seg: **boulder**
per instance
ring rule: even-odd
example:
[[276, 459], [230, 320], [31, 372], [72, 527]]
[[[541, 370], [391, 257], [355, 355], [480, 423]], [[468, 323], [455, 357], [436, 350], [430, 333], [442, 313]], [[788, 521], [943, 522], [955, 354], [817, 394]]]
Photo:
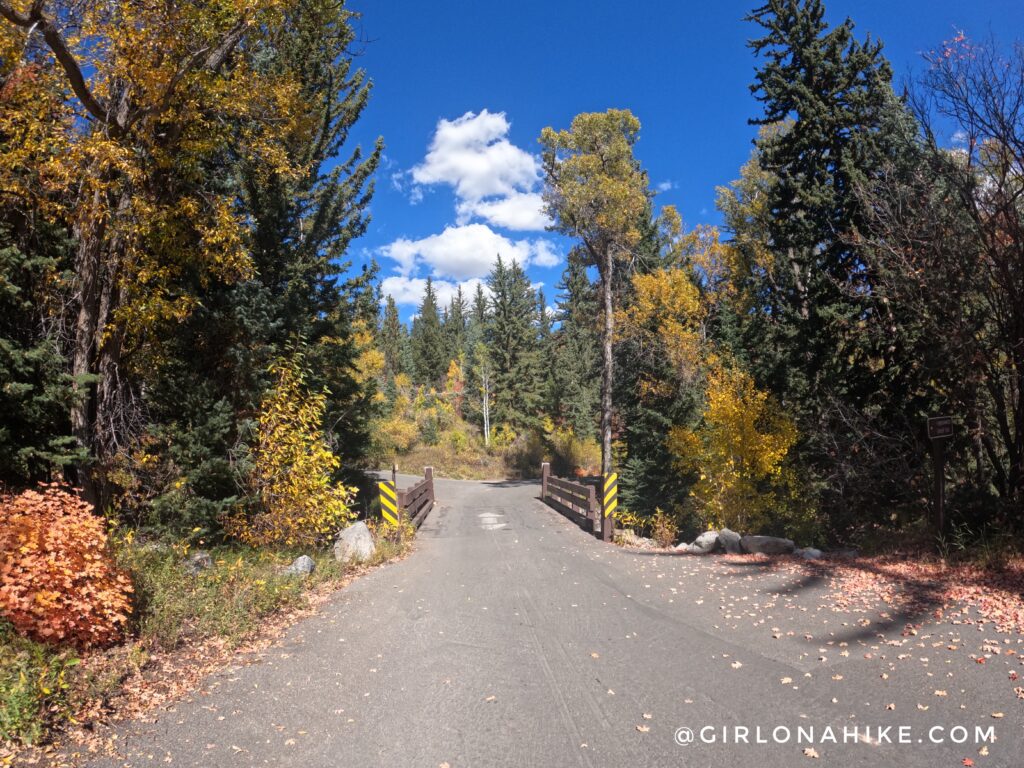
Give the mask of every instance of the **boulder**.
[[351, 525], [340, 532], [334, 546], [334, 555], [336, 560], [345, 563], [350, 561], [361, 562], [371, 559], [375, 553], [375, 545], [370, 532], [365, 522], [361, 521]]
[[717, 549], [719, 545], [719, 541], [718, 532], [711, 530], [703, 533], [696, 538], [694, 542], [689, 544], [683, 543], [676, 546], [675, 550], [682, 553], [702, 555], [709, 554]]
[[738, 554], [742, 553], [741, 542], [741, 538], [739, 534], [734, 532], [727, 528], [722, 528], [718, 533], [718, 544], [729, 554]]
[[702, 555], [707, 555], [711, 552], [702, 548], [693, 543], [681, 543], [675, 547], [675, 551], [683, 554]]
[[719, 533], [714, 530], [709, 530], [699, 535], [692, 544], [693, 548], [700, 551], [700, 553], [710, 553], [717, 549], [719, 545]]
[[197, 550], [183, 562], [183, 566], [186, 572], [194, 576], [201, 572], [210, 568], [213, 566], [213, 561], [209, 552], [202, 550]]
[[773, 555], [790, 554], [795, 550], [795, 543], [791, 540], [777, 537], [754, 535], [744, 535], [739, 542], [744, 553]]
[[821, 558], [823, 554], [821, 550], [811, 547], [806, 548], [802, 548], [794, 550], [794, 554], [799, 557], [806, 560], [817, 560]]
[[311, 574], [315, 569], [315, 563], [312, 558], [306, 555], [302, 555], [294, 560], [284, 571], [284, 575], [303, 576]]

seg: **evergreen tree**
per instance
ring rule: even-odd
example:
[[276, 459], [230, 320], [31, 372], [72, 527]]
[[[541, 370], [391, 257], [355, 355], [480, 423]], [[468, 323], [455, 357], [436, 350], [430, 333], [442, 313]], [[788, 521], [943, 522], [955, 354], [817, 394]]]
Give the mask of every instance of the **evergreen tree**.
[[446, 375], [448, 364], [444, 335], [436, 301], [436, 296], [431, 279], [428, 276], [423, 300], [419, 308], [418, 317], [414, 320], [411, 337], [411, 345], [417, 383], [429, 386], [437, 386]]
[[0, 485], [17, 486], [37, 481], [59, 479], [62, 468], [85, 457], [75, 446], [67, 416], [73, 390], [58, 340], [55, 319], [44, 290], [59, 286], [62, 293], [70, 290], [61, 275], [69, 260], [69, 241], [65, 235], [43, 222], [33, 223], [12, 205], [0, 212]]
[[462, 292], [463, 287], [459, 286], [447, 309], [443, 327], [445, 342], [446, 355], [449, 361], [454, 360], [463, 360], [467, 351], [468, 307]]
[[241, 161], [210, 170], [208, 183], [234, 188], [251, 223], [250, 255], [254, 268], [251, 279], [196, 287], [200, 300], [192, 314], [168, 335], [160, 365], [155, 365], [147, 391], [147, 440], [154, 450], [162, 448], [173, 470], [173, 482], [142, 489], [155, 497], [149, 509], [132, 510], [153, 524], [174, 529], [217, 531], [222, 513], [236, 503], [239, 466], [233, 457], [238, 445], [247, 439], [251, 419], [269, 386], [268, 366], [295, 346], [303, 350], [311, 372], [307, 385], [314, 391], [328, 390], [323, 426], [341, 455], [341, 475], [352, 480], [368, 444], [367, 426], [372, 409], [373, 381], [359, 375], [357, 364], [364, 336], [376, 333], [376, 265], [347, 280], [340, 279], [350, 265], [343, 260], [350, 242], [365, 231], [374, 173], [383, 147], [380, 141], [368, 155], [358, 147], [346, 150], [349, 133], [367, 104], [372, 86], [363, 71], [354, 68], [349, 48], [355, 36], [349, 10], [334, 0], [304, 0], [290, 9], [289, 33], [264, 46], [252, 64], [270, 77], [290, 72], [301, 87], [313, 133], [297, 135], [281, 147], [292, 163], [305, 169], [303, 175], [283, 177]]
[[506, 265], [499, 255], [488, 280], [491, 296], [492, 315], [485, 336], [494, 370], [494, 403], [492, 423], [509, 425], [518, 430], [538, 426], [541, 416], [540, 409], [542, 398], [540, 359], [537, 342], [536, 299], [528, 278], [520, 265], [512, 260]]
[[387, 295], [384, 313], [380, 334], [380, 344], [384, 357], [384, 374], [389, 379], [405, 371], [403, 357], [403, 346], [405, 342], [406, 330], [400, 319], [397, 305], [392, 295]]
[[553, 335], [551, 348], [552, 414], [558, 422], [569, 426], [577, 436], [586, 439], [595, 439], [600, 395], [600, 343], [596, 326], [598, 307], [596, 292], [587, 275], [584, 259], [576, 248], [569, 253], [567, 266], [557, 287], [559, 291], [556, 319], [559, 325]]
[[[857, 191], [885, 172], [893, 159], [906, 149], [907, 114], [891, 89], [891, 69], [877, 40], [856, 41], [850, 19], [829, 30], [821, 0], [771, 0], [747, 17], [765, 31], [749, 46], [764, 59], [751, 89], [764, 106], [763, 116], [751, 122], [772, 127], [757, 138], [758, 190], [764, 194], [750, 216], [762, 230], [762, 256], [748, 263], [754, 268], [750, 287], [753, 309], [742, 331], [755, 377], [794, 411], [803, 438], [796, 451], [817, 476], [829, 477], [826, 504], [835, 509], [851, 507], [849, 497], [873, 486], [868, 477], [836, 469], [853, 466], [844, 459], [862, 448], [849, 428], [848, 416], [866, 411], [880, 384], [870, 361], [874, 356], [858, 328], [873, 309], [871, 278], [855, 235], [865, 227], [866, 211]], [[750, 231], [748, 224], [734, 219], [728, 222], [734, 232]]]
[[478, 283], [475, 291], [469, 325], [471, 333], [478, 334], [478, 338], [470, 340], [475, 342], [481, 338], [490, 316], [490, 306], [485, 293], [482, 283]]

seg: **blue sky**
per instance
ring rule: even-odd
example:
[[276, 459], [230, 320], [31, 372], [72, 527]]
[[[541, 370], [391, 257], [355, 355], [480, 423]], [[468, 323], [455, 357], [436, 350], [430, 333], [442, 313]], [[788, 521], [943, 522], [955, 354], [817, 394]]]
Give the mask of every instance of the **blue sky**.
[[[688, 225], [719, 222], [714, 206], [715, 188], [732, 180], [749, 154], [755, 129], [746, 123], [760, 108], [749, 91], [756, 62], [746, 43], [757, 29], [742, 20], [756, 0], [610, 2], [606, 0], [489, 1], [350, 0], [349, 6], [363, 14], [359, 30], [366, 41], [358, 62], [375, 82], [374, 94], [352, 137], [366, 145], [382, 134], [387, 154], [378, 176], [369, 232], [354, 245], [350, 254], [356, 266], [374, 256], [381, 264], [384, 290], [397, 298], [406, 319], [415, 311], [426, 275], [433, 275], [445, 299], [458, 283], [470, 288], [488, 272], [497, 250], [524, 263], [532, 280], [544, 287], [550, 304], [563, 266], [567, 242], [545, 231], [538, 207], [537, 138], [543, 126], [566, 127], [576, 113], [614, 108], [630, 108], [643, 123], [636, 152], [660, 192], [657, 202], [676, 204]], [[975, 39], [994, 35], [1002, 44], [1024, 36], [1024, 5], [1018, 0], [827, 0], [828, 18], [833, 24], [850, 15], [860, 38], [869, 33], [882, 40], [899, 82], [924, 68], [921, 55], [962, 30]]]

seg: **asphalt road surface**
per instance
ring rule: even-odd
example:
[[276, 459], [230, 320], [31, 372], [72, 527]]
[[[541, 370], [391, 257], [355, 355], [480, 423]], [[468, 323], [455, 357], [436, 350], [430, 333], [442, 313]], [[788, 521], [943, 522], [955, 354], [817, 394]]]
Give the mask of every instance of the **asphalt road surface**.
[[[92, 763], [97, 766], [293, 766], [307, 768], [523, 766], [528, 768], [678, 766], [980, 766], [1024, 766], [1024, 705], [1008, 680], [1021, 661], [1005, 650], [1024, 650], [1019, 637], [992, 637], [972, 626], [935, 623], [929, 616], [886, 616], [884, 607], [836, 609], [829, 584], [758, 564], [730, 564], [723, 558], [634, 553], [601, 543], [537, 501], [538, 484], [436, 481], [438, 503], [419, 533], [415, 550], [406, 560], [374, 571], [340, 591], [320, 613], [296, 625], [257, 661], [214, 674], [193, 697], [120, 730], [121, 757]], [[979, 665], [971, 658], [985, 642], [1002, 644], [1002, 653]], [[908, 619], [921, 625], [914, 636], [900, 634]]]

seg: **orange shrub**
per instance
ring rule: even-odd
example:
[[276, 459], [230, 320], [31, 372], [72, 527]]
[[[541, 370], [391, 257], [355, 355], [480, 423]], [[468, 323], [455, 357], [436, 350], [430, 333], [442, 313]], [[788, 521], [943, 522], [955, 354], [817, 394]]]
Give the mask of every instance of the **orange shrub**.
[[39, 641], [53, 643], [66, 642], [81, 648], [108, 645], [122, 638], [131, 610], [129, 595], [132, 589], [129, 578], [114, 565], [108, 546], [103, 520], [92, 513], [90, 505], [56, 485], [42, 485], [38, 491], [28, 490], [17, 496], [0, 496], [0, 611], [20, 633]]

